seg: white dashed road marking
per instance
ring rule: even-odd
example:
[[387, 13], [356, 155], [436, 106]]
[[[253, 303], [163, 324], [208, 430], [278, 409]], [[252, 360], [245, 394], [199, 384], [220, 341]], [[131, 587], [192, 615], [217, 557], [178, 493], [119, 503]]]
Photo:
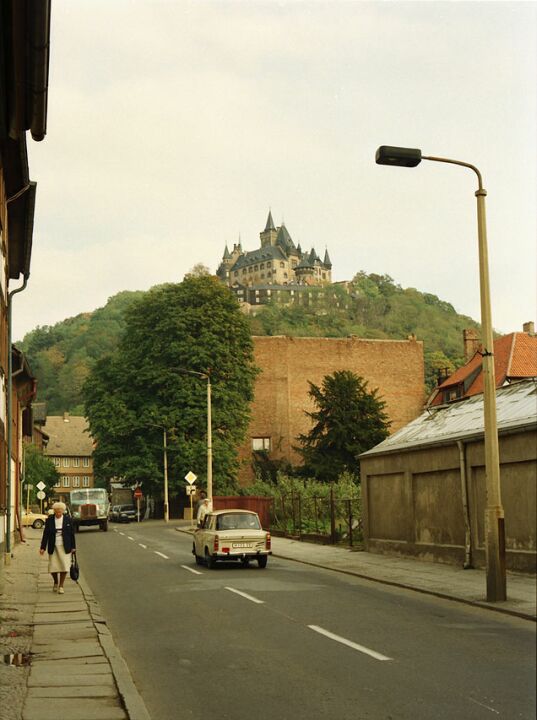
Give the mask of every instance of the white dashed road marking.
[[154, 551], [155, 553], [156, 554], [165, 559], [169, 559], [169, 557], [158, 551]]
[[139, 546], [143, 548], [143, 549], [147, 549], [147, 546], [141, 543], [139, 543]]
[[380, 661], [385, 661], [392, 659], [375, 651], [353, 642], [347, 639], [332, 633], [316, 625], [308, 625], [309, 628], [316, 632], [356, 650], [372, 657]]
[[231, 587], [225, 587], [225, 589], [237, 594], [257, 604], [264, 604], [264, 601], [258, 599], [246, 593], [240, 591]]
[[129, 540], [134, 541], [134, 538], [133, 538], [129, 536], [127, 536]]
[[182, 568], [189, 571], [194, 574], [201, 575], [203, 575], [203, 573], [193, 568], [189, 567], [185, 565], [181, 565]]

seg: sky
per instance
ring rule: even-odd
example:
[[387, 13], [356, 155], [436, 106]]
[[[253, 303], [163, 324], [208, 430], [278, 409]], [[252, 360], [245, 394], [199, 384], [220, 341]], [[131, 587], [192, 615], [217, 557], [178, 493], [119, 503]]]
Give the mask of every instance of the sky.
[[28, 138], [30, 177], [38, 183], [30, 280], [26, 290], [13, 298], [14, 341], [34, 329], [104, 306], [109, 298], [122, 290], [145, 290], [163, 282], [178, 282], [199, 262], [215, 272], [225, 248], [241, 240], [244, 251], [256, 249], [270, 209], [277, 226], [284, 222], [296, 245], [331, 255], [334, 281], [350, 280], [359, 271], [389, 275], [400, 285], [436, 295], [463, 314], [480, 320], [475, 174], [467, 168], [425, 161], [414, 169], [376, 166], [374, 153], [380, 144], [420, 148], [424, 154], [461, 160], [479, 167], [486, 190], [488, 240], [493, 325], [500, 333], [521, 330], [524, 322], [536, 319], [537, 4], [533, 2], [321, 2], [261, 1], [53, 0], [52, 7], [48, 131], [43, 143]]

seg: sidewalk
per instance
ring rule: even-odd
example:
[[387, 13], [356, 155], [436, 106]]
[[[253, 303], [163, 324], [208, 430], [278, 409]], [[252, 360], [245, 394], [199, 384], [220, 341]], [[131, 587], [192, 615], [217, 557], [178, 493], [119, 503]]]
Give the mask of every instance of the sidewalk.
[[[339, 546], [323, 545], [272, 536], [272, 550], [274, 556], [356, 576], [378, 582], [477, 606], [535, 621], [537, 617], [536, 586], [536, 577], [511, 572], [507, 574], [507, 601], [492, 603], [486, 602], [486, 575], [483, 569], [465, 570], [461, 567], [357, 551]], [[191, 532], [189, 521], [176, 521], [176, 531]]]
[[0, 576], [0, 662], [0, 693], [0, 720], [141, 720], [151, 720], [134, 685], [130, 673], [115, 644], [90, 590], [81, 576], [78, 584], [66, 578], [64, 596], [52, 593], [52, 580], [47, 571], [47, 559], [38, 555], [41, 531], [27, 529], [27, 543], [15, 545], [11, 564], [3, 567]]

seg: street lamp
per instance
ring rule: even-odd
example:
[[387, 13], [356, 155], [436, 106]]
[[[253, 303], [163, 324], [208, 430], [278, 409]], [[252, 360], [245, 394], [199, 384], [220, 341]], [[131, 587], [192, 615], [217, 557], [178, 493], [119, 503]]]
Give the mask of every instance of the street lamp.
[[210, 371], [205, 372], [201, 372], [183, 368], [175, 368], [178, 372], [195, 375], [203, 379], [207, 380], [207, 498], [209, 501], [210, 506], [212, 509], [212, 499], [213, 495], [212, 480], [212, 430], [211, 407], [211, 386]]
[[168, 481], [167, 447], [167, 428], [157, 423], [147, 423], [150, 425], [158, 428], [163, 431], [163, 459], [164, 481], [164, 516], [165, 522], [169, 522], [169, 504]]
[[482, 337], [484, 348], [482, 352], [484, 381], [484, 423], [486, 487], [485, 532], [487, 601], [506, 601], [505, 529], [504, 522], [504, 511], [501, 502], [498, 437], [496, 411], [496, 389], [493, 347], [486, 225], [485, 202], [486, 191], [483, 187], [481, 174], [475, 166], [464, 162], [451, 159], [429, 156], [423, 156], [420, 149], [380, 146], [376, 153], [376, 164], [406, 167], [415, 167], [423, 160], [427, 160], [458, 165], [469, 168], [476, 173], [478, 180], [478, 189], [475, 193], [477, 204], [481, 312]]

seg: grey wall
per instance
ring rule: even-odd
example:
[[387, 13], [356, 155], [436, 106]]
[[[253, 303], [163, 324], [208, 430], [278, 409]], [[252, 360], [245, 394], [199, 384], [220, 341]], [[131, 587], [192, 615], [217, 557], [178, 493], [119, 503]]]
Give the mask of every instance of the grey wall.
[[[459, 450], [455, 442], [448, 445], [362, 458], [361, 465], [365, 543], [367, 551], [416, 556], [424, 559], [462, 565], [465, 557], [465, 528]], [[537, 543], [536, 542], [537, 430], [527, 430], [500, 436], [500, 470], [502, 502], [505, 514], [507, 568], [535, 573]], [[465, 452], [472, 561], [475, 567], [485, 567], [484, 537], [485, 483], [483, 440], [465, 443]]]

